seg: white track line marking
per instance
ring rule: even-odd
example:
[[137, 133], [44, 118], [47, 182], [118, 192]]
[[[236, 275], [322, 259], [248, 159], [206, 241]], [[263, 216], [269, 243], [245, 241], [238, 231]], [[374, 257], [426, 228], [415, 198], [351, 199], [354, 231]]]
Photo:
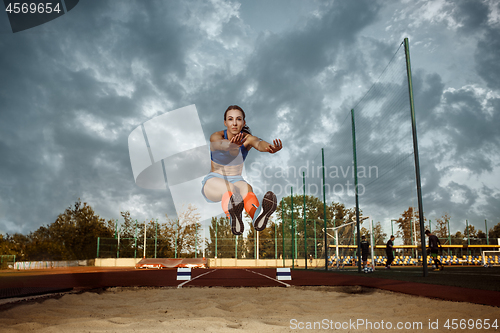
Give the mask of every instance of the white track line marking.
[[177, 288], [182, 288], [182, 286], [202, 276], [206, 275], [210, 273], [212, 273], [218, 269], [214, 269], [214, 270], [204, 273], [190, 280], [184, 282], [178, 285]]
[[256, 274], [260, 275], [275, 281], [285, 285], [287, 287], [291, 287], [291, 285], [278, 280], [270, 277], [266, 275], [253, 271], [246, 269], [245, 270], [253, 273]]

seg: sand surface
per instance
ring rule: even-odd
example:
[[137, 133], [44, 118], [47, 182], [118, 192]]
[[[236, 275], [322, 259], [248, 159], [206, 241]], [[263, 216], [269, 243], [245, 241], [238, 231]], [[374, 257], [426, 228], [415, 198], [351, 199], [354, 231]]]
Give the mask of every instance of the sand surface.
[[[299, 332], [326, 331], [349, 332], [386, 332], [390, 322], [393, 332], [436, 332], [449, 331], [443, 327], [447, 319], [475, 320], [473, 328], [449, 330], [455, 332], [500, 331], [499, 329], [477, 330], [476, 320], [488, 319], [491, 324], [496, 318], [500, 326], [500, 308], [466, 303], [451, 302], [359, 287], [227, 288], [111, 288], [100, 292], [68, 293], [61, 297], [4, 305], [0, 314], [0, 332], [141, 332]], [[429, 329], [429, 322], [435, 323], [438, 319], [438, 329]], [[396, 329], [399, 322], [403, 329]]]

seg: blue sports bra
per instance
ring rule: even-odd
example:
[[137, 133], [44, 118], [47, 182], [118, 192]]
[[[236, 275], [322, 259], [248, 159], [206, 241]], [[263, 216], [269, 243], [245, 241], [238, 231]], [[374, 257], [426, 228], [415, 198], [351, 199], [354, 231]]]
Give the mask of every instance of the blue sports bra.
[[[239, 154], [236, 156], [231, 155], [228, 151], [217, 150], [215, 151], [211, 151], [211, 160], [221, 165], [238, 165], [243, 163], [247, 156], [248, 151], [244, 145], [241, 145], [239, 149]], [[224, 130], [224, 139], [227, 139], [227, 130]]]

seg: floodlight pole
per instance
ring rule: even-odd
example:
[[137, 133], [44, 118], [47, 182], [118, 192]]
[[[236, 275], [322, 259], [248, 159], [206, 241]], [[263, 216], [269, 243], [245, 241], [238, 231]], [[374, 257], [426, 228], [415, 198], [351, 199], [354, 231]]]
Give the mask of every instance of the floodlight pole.
[[419, 217], [421, 237], [422, 250], [423, 270], [423, 276], [428, 277], [427, 259], [424, 224], [423, 207], [421, 185], [419, 161], [417, 133], [415, 111], [413, 93], [411, 69], [410, 57], [409, 44], [408, 38], [405, 38], [404, 41], [406, 61], [406, 66], [407, 72], [410, 106], [411, 117], [412, 125], [412, 130], [414, 154], [416, 178], [417, 190], [418, 204], [419, 212]]
[[358, 272], [361, 273], [361, 261], [359, 257], [361, 253], [360, 236], [360, 232], [359, 209], [358, 186], [357, 167], [356, 144], [355, 126], [355, 122], [354, 109], [351, 109], [352, 133], [353, 152], [354, 174], [355, 188], [354, 186], [355, 191], [356, 213], [357, 247], [358, 245], [357, 251], [358, 261], [357, 259]]

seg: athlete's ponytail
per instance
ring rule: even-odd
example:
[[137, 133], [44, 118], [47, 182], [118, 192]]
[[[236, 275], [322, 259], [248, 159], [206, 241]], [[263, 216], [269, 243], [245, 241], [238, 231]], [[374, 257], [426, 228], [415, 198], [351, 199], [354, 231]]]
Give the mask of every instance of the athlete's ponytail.
[[[230, 105], [227, 109], [224, 114], [224, 121], [226, 121], [226, 117], [227, 113], [229, 110], [233, 110], [235, 109], [241, 111], [243, 116], [243, 120], [245, 120], [245, 113], [242, 108], [237, 105]], [[251, 135], [251, 132], [249, 127], [245, 124], [241, 131], [243, 132]]]

